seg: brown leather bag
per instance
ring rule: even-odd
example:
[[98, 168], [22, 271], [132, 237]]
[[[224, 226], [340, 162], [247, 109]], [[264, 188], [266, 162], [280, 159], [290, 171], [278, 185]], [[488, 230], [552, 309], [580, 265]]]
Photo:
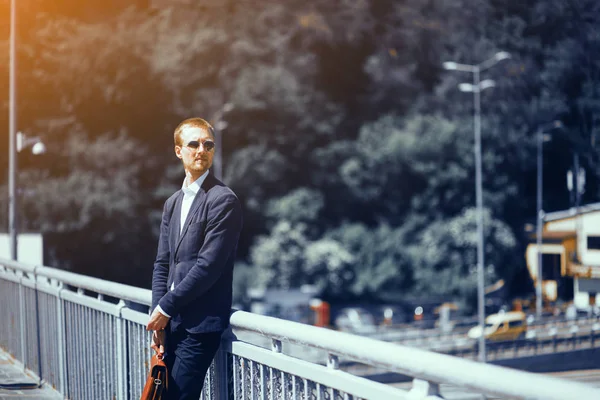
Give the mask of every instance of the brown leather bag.
[[150, 371], [141, 396], [140, 400], [159, 400], [166, 398], [166, 394], [168, 389], [168, 374], [167, 367], [162, 358], [157, 355], [159, 354], [154, 354], [151, 359], [151, 364]]

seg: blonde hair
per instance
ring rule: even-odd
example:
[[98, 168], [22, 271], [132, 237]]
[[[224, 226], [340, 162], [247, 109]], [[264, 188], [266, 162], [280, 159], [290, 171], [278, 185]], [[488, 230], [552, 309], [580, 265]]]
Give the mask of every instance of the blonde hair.
[[183, 121], [177, 126], [174, 132], [174, 144], [177, 146], [181, 146], [181, 135], [184, 129], [187, 127], [199, 128], [207, 132], [211, 135], [213, 139], [215, 138], [214, 129], [211, 124], [202, 118], [196, 117], [194, 118], [190, 118]]

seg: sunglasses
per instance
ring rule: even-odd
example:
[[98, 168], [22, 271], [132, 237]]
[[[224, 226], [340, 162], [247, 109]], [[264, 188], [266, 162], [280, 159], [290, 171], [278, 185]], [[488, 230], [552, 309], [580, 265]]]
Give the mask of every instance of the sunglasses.
[[186, 148], [187, 147], [191, 150], [197, 150], [202, 144], [203, 149], [206, 151], [210, 151], [214, 149], [215, 145], [214, 141], [210, 140], [206, 140], [202, 142], [201, 142], [194, 140], [186, 144]]

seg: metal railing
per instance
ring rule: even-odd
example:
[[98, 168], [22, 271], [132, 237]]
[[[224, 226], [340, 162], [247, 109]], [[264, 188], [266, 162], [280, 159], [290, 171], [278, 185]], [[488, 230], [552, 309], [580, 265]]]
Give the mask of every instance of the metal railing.
[[[371, 326], [360, 328], [354, 330], [346, 328], [343, 331], [356, 334], [374, 339], [404, 344], [419, 345], [425, 342], [451, 341], [457, 339], [463, 339], [471, 328], [477, 325], [477, 319], [469, 317], [463, 320], [458, 321], [452, 321], [452, 328], [445, 332], [441, 327], [429, 328], [417, 328], [418, 324], [408, 323], [391, 325]], [[528, 324], [528, 330], [548, 331], [553, 329], [591, 326], [600, 320], [597, 316], [583, 316], [579, 315], [571, 320], [563, 317], [547, 317]]]
[[[536, 399], [600, 399], [600, 389], [582, 384], [504, 368], [348, 334], [236, 310], [231, 317], [232, 331], [224, 335], [221, 347], [207, 376], [202, 399], [432, 399], [439, 398], [439, 383], [445, 383], [482, 393], [511, 398]], [[145, 330], [151, 298], [150, 291], [41, 266], [32, 266], [0, 259], [0, 321], [0, 346], [19, 360], [45, 383], [52, 386], [66, 398], [74, 400], [139, 399], [148, 368], [150, 335]], [[351, 360], [414, 378], [412, 390], [402, 390], [339, 370], [340, 360]]]

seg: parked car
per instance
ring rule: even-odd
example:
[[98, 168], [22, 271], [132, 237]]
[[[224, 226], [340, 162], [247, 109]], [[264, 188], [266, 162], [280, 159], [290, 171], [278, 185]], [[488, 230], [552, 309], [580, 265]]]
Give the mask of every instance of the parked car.
[[485, 326], [483, 330], [479, 325], [472, 328], [468, 331], [468, 337], [472, 339], [478, 339], [483, 333], [486, 339], [497, 341], [510, 340], [514, 340], [525, 337], [527, 329], [527, 318], [526, 314], [520, 311], [513, 311], [511, 312], [505, 312], [489, 315], [485, 321]]
[[360, 334], [361, 333], [371, 333], [377, 331], [377, 325], [373, 315], [363, 308], [357, 307], [348, 307], [340, 310], [335, 318], [334, 323], [338, 330], [351, 332]]

